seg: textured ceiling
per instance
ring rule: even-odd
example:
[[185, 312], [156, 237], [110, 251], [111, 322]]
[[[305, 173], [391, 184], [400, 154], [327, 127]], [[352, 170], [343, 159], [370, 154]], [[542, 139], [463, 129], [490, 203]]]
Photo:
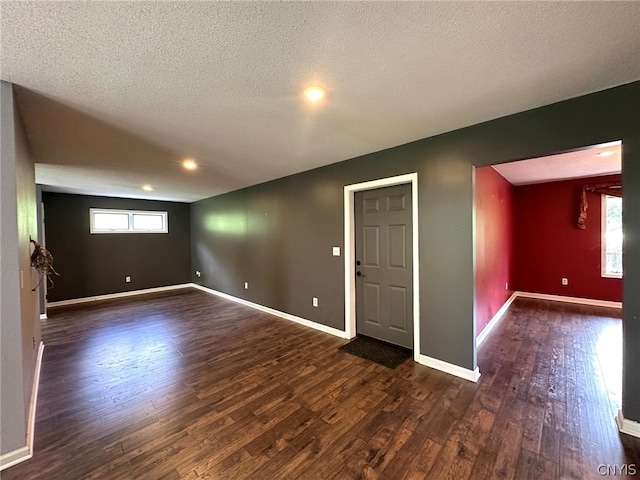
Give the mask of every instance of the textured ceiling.
[[513, 185], [522, 185], [562, 180], [621, 173], [621, 155], [622, 147], [619, 141], [614, 143], [601, 145], [575, 151], [532, 159], [495, 165], [492, 167]]
[[[37, 181], [63, 191], [107, 195], [191, 201], [386, 148], [480, 122], [640, 79], [640, 2], [628, 2], [130, 2], [1, 2], [1, 78], [19, 85], [18, 102], [36, 160]], [[329, 94], [323, 104], [312, 107], [301, 98], [302, 89], [315, 82], [324, 86]], [[194, 172], [183, 171], [178, 164], [185, 155], [196, 158], [202, 167]], [[139, 188], [149, 182], [156, 189], [148, 194]]]

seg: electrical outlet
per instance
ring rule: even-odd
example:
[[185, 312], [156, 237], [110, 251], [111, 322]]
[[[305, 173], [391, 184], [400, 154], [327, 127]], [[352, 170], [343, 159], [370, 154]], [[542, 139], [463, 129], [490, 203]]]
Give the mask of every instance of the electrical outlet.
[[126, 276], [125, 278], [125, 282], [128, 283], [132, 282], [131, 281], [131, 277], [130, 276]]
[[313, 307], [318, 307], [318, 299], [317, 297], [313, 297], [312, 299], [312, 303]]
[[332, 248], [332, 252], [333, 256], [340, 256], [340, 248], [339, 246], [335, 246], [333, 247]]
[[564, 277], [562, 277], [561, 282], [563, 286], [567, 286], [568, 284], [568, 278]]
[[201, 272], [198, 270], [196, 270], [195, 273], [196, 277], [200, 278], [201, 276]]
[[248, 282], [244, 282], [244, 288], [247, 289], [249, 288], [249, 284]]

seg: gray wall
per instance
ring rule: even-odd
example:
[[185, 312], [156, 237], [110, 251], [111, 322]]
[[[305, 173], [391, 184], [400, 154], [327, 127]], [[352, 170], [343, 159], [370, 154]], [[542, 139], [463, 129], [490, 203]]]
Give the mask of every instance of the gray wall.
[[[47, 290], [47, 300], [51, 302], [186, 283], [190, 282], [189, 268], [190, 262], [190, 245], [189, 204], [183, 203], [90, 196], [43, 192], [45, 211], [46, 244], [54, 259], [54, 267], [61, 276], [53, 276], [54, 287]], [[90, 234], [89, 208], [108, 208], [168, 212], [169, 234], [142, 233]], [[131, 283], [124, 282], [126, 275], [131, 277]]]
[[[344, 284], [342, 258], [331, 257], [331, 246], [343, 246], [343, 186], [350, 184], [412, 172], [418, 172], [420, 256], [421, 353], [470, 369], [476, 366], [473, 302], [474, 294], [473, 167], [542, 156], [615, 140], [623, 140], [624, 226], [625, 230], [624, 337], [625, 358], [623, 404], [626, 417], [640, 422], [640, 376], [633, 370], [640, 362], [640, 120], [640, 81], [631, 84], [510, 116], [194, 203], [191, 209], [192, 280], [211, 288], [336, 328], [344, 329]], [[311, 307], [311, 296], [319, 296], [320, 308]], [[192, 273], [197, 269], [204, 273], [199, 280]], [[249, 291], [242, 288], [245, 281], [250, 283]]]
[[34, 164], [18, 111], [14, 107], [12, 84], [1, 82], [0, 120], [1, 124], [0, 201], [0, 268], [2, 272], [0, 284], [0, 399], [0, 454], [4, 454], [26, 445], [26, 429], [40, 335], [38, 304], [38, 293], [30, 290], [37, 282], [37, 274], [30, 266], [30, 252], [29, 236], [36, 238], [37, 232]]
[[630, 98], [630, 107], [635, 109], [631, 118], [635, 128], [635, 136], [633, 141], [625, 142], [623, 146], [624, 151], [623, 163], [623, 229], [624, 233], [623, 246], [623, 344], [623, 410], [625, 417], [640, 423], [640, 237], [640, 92], [636, 90], [635, 99]]

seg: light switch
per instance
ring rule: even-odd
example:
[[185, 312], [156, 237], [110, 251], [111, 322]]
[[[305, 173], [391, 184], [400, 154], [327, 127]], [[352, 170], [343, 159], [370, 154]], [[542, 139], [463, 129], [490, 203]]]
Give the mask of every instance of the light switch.
[[338, 246], [334, 246], [332, 249], [333, 256], [340, 256], [340, 247]]

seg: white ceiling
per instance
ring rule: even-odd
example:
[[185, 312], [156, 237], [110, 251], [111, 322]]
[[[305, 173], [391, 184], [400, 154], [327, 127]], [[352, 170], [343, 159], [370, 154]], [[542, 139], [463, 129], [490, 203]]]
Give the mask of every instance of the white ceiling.
[[[510, 114], [640, 79], [640, 2], [86, 2], [1, 2], [1, 78], [19, 85], [18, 102], [36, 160], [37, 181], [57, 190], [91, 194], [192, 201]], [[302, 89], [313, 83], [324, 85], [329, 95], [322, 105], [311, 107], [301, 97]], [[178, 162], [186, 156], [195, 157], [202, 166], [195, 173], [182, 170]], [[149, 182], [156, 189], [148, 194], [139, 188]]]
[[622, 146], [619, 141], [569, 152], [537, 158], [506, 163], [491, 166], [513, 185], [523, 185], [596, 176], [601, 176], [611, 174], [617, 174], [621, 172]]

